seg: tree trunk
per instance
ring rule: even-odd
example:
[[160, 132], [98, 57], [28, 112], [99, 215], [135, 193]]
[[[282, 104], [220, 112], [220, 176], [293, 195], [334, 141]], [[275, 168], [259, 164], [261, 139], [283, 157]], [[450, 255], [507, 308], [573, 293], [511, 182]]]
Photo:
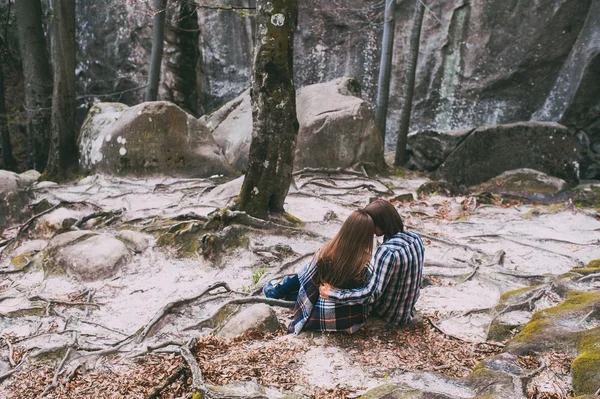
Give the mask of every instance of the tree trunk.
[[23, 68], [25, 92], [25, 105], [27, 109], [27, 130], [29, 138], [28, 161], [29, 167], [42, 172], [46, 165], [48, 157], [51, 122], [52, 79], [44, 32], [42, 24], [42, 10], [40, 0], [19, 0], [15, 2], [20, 54]]
[[390, 81], [392, 62], [393, 49], [395, 26], [395, 12], [396, 0], [386, 0], [383, 34], [382, 43], [382, 48], [378, 81], [378, 87], [376, 103], [375, 121], [382, 134], [383, 142], [385, 144], [386, 132], [386, 127], [389, 97]]
[[196, 7], [192, 3], [182, 2], [177, 2], [168, 16], [168, 22], [166, 27], [164, 40], [169, 56], [164, 64], [165, 68], [164, 74], [165, 80], [172, 82], [166, 89], [165, 99], [171, 101], [195, 116], [201, 116], [204, 112], [204, 105], [199, 99], [202, 90], [197, 81], [198, 76], [197, 68], [201, 67], [199, 40], [200, 35], [198, 18]]
[[415, 9], [413, 19], [413, 25], [410, 39], [409, 56], [406, 64], [405, 75], [405, 81], [397, 142], [396, 148], [395, 161], [395, 166], [402, 166], [406, 164], [407, 160], [407, 153], [406, 149], [408, 132], [410, 123], [410, 117], [415, 85], [416, 65], [417, 67], [421, 30], [425, 7], [421, 0], [416, 0]]
[[145, 101], [156, 101], [158, 94], [158, 88], [160, 80], [160, 74], [163, 51], [164, 43], [164, 32], [167, 0], [155, 0], [154, 3], [155, 11], [153, 25], [152, 52], [149, 70], [148, 83], [146, 91]]
[[267, 218], [270, 213], [281, 213], [292, 178], [294, 153], [299, 125], [296, 114], [296, 95], [293, 79], [293, 44], [298, 12], [298, 0], [258, 0], [256, 13], [257, 33], [251, 95], [253, 126], [252, 142], [250, 148], [248, 169], [240, 195], [240, 208], [249, 214], [261, 218]]
[[75, 58], [76, 49], [75, 32], [75, 0], [54, 0], [52, 28], [52, 57], [54, 69], [54, 85], [51, 114], [52, 118], [52, 130], [48, 163], [45, 173], [45, 178], [58, 179], [65, 178], [76, 169], [77, 155], [75, 128], [75, 110], [76, 106], [75, 91], [75, 69], [76, 65]]
[[[0, 169], [10, 170], [14, 170], [15, 164], [12, 154], [12, 150], [9, 133], [7, 122], [6, 110], [4, 94], [4, 84], [3, 61], [0, 65], [0, 132], [2, 155]], [[1, 57], [5, 57], [2, 53]]]

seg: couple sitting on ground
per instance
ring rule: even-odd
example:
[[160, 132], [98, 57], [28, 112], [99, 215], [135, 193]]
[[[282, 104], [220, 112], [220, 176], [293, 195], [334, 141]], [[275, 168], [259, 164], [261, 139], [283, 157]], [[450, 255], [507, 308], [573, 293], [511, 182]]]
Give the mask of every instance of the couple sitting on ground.
[[[264, 295], [270, 298], [296, 300], [294, 318], [287, 330], [296, 334], [303, 330], [338, 331], [353, 333], [360, 329], [371, 312], [392, 324], [401, 325], [409, 323], [414, 315], [414, 307], [419, 295], [424, 259], [424, 247], [421, 239], [416, 233], [405, 230], [401, 218], [393, 205], [386, 200], [376, 200], [364, 208], [353, 212], [344, 223], [336, 236], [324, 245], [308, 264], [296, 275], [284, 279], [282, 283], [274, 285], [268, 282], [264, 288]], [[384, 236], [384, 241], [371, 260], [374, 235]]]

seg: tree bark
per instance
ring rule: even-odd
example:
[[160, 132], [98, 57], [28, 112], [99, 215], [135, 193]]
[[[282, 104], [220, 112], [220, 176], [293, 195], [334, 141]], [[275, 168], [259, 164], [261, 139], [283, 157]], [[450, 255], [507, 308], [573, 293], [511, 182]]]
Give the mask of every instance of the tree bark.
[[294, 153], [299, 125], [296, 114], [296, 94], [293, 79], [293, 44], [298, 12], [298, 0], [258, 0], [256, 14], [257, 32], [251, 95], [253, 126], [252, 142], [250, 148], [248, 169], [240, 195], [240, 209], [253, 216], [265, 219], [271, 213], [281, 213], [292, 178]]
[[396, 0], [386, 0], [384, 23], [382, 42], [382, 48], [378, 81], [378, 88], [376, 102], [375, 122], [380, 130], [385, 146], [387, 114], [388, 112], [389, 97], [390, 81], [392, 62], [393, 49], [395, 26], [395, 12]]
[[410, 117], [415, 85], [416, 65], [417, 67], [421, 30], [425, 7], [421, 0], [416, 0], [410, 40], [409, 55], [406, 65], [405, 73], [406, 77], [404, 88], [398, 135], [396, 148], [395, 161], [395, 166], [402, 166], [406, 164], [407, 160], [407, 153], [406, 149], [408, 132], [410, 123]]
[[41, 172], [46, 166], [48, 157], [51, 122], [52, 78], [42, 21], [42, 9], [40, 0], [17, 0], [15, 6], [19, 43], [19, 47], [23, 69], [25, 92], [25, 105], [27, 109], [27, 130], [29, 138], [28, 161], [29, 167]]
[[155, 11], [153, 25], [152, 49], [148, 80], [148, 84], [145, 99], [145, 101], [156, 101], [158, 94], [158, 88], [160, 80], [160, 74], [164, 43], [164, 34], [167, 0], [155, 0], [154, 3]]
[[[14, 170], [15, 164], [12, 154], [12, 150], [7, 122], [6, 110], [4, 92], [4, 84], [3, 61], [0, 65], [0, 132], [2, 155], [2, 164], [0, 165], [0, 169], [10, 170]], [[3, 53], [0, 57], [4, 57]]]
[[52, 129], [48, 162], [44, 178], [51, 179], [64, 179], [76, 169], [77, 153], [75, 127], [75, 110], [76, 106], [75, 89], [75, 69], [76, 65], [75, 58], [76, 49], [75, 32], [75, 0], [54, 0], [52, 28], [52, 57], [54, 69], [54, 85], [51, 114], [52, 118]]

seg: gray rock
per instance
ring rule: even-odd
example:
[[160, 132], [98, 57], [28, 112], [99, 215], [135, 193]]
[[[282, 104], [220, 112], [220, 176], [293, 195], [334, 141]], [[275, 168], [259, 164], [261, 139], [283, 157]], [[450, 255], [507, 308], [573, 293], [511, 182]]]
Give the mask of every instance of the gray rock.
[[31, 216], [31, 212], [27, 206], [29, 201], [29, 195], [26, 189], [26, 184], [20, 176], [15, 173], [3, 170], [0, 170], [0, 234], [7, 226], [24, 221]]
[[498, 125], [479, 128], [469, 135], [450, 155], [439, 168], [437, 172], [440, 177], [455, 185], [465, 185], [469, 186], [482, 183], [509, 170], [524, 168], [534, 169], [555, 177], [561, 178], [571, 184], [577, 183], [578, 179], [579, 159], [579, 145], [575, 136], [564, 126], [554, 123], [532, 122], [524, 122], [506, 125]]
[[295, 155], [294, 168], [299, 169], [306, 167], [341, 168], [354, 166], [360, 163], [380, 166], [384, 164], [381, 134], [377, 128], [369, 104], [360, 98], [360, 84], [356, 79], [349, 77], [344, 77], [329, 82], [307, 86], [299, 90], [299, 94], [297, 98], [297, 117], [300, 125]]
[[70, 275], [81, 281], [92, 281], [104, 279], [114, 276], [119, 270], [123, 266], [130, 262], [131, 256], [129, 251], [123, 242], [112, 237], [97, 235], [91, 237], [60, 248], [54, 256], [53, 261], [56, 266], [64, 270]]
[[255, 304], [248, 307], [244, 308], [226, 321], [224, 325], [218, 331], [217, 336], [225, 338], [233, 338], [248, 331], [254, 330], [267, 331], [279, 331], [280, 325], [275, 312], [271, 307], [265, 304]]
[[38, 252], [46, 248], [48, 244], [48, 242], [44, 240], [32, 240], [30, 241], [25, 241], [11, 253], [11, 256], [14, 257], [33, 252]]
[[488, 192], [510, 197], [523, 199], [528, 201], [548, 203], [555, 202], [563, 202], [565, 199], [556, 195], [569, 187], [564, 180], [550, 176], [538, 171], [524, 168], [505, 172], [498, 176], [493, 178], [486, 182], [470, 188], [470, 191], [483, 192]]
[[136, 231], [128, 230], [122, 230], [117, 233], [117, 238], [122, 241], [133, 251], [137, 253], [140, 253], [144, 251], [148, 248], [150, 240], [150, 236]]
[[37, 181], [38, 181], [41, 176], [41, 175], [38, 171], [34, 170], [28, 170], [28, 171], [21, 173], [19, 176], [22, 182], [27, 185], [31, 184]]
[[85, 154], [82, 158], [80, 165], [85, 171], [96, 171], [107, 174], [141, 176], [160, 174], [179, 177], [206, 177], [218, 174], [232, 176], [234, 173], [205, 125], [172, 103], [160, 101], [143, 103], [126, 109], [114, 120], [118, 113], [112, 105], [105, 107], [109, 115], [104, 115], [101, 108], [93, 108], [82, 129], [79, 142], [80, 151]]
[[410, 148], [410, 157], [407, 163], [407, 167], [418, 170], [435, 171], [444, 161], [450, 154], [473, 130], [457, 130], [440, 132], [432, 130], [423, 130], [410, 133], [408, 136], [408, 145]]
[[207, 126], [210, 130], [216, 142], [223, 151], [228, 161], [235, 170], [245, 171], [247, 167], [249, 150], [251, 142], [253, 125], [249, 89], [239, 96], [224, 105], [209, 116], [202, 118], [207, 121]]
[[[298, 90], [297, 103], [298, 120], [300, 124], [295, 155], [294, 168], [299, 169], [306, 167], [344, 168], [363, 163], [379, 166], [384, 165], [381, 137], [375, 125], [372, 113], [367, 103], [359, 97], [359, 84], [354, 78], [344, 77], [329, 82], [307, 86]], [[203, 118], [228, 160], [236, 169], [243, 171], [247, 168], [252, 131], [252, 121], [249, 91], [245, 91], [237, 98], [226, 104], [213, 114]]]
[[48, 243], [48, 250], [55, 250], [70, 245], [88, 238], [98, 234], [94, 232], [87, 230], [78, 230], [76, 231], [72, 231], [65, 233], [57, 235]]

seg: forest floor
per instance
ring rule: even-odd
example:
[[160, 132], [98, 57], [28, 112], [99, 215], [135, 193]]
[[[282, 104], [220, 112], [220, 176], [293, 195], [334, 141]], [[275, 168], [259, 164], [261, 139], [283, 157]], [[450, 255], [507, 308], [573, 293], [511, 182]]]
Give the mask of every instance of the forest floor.
[[[0, 389], [0, 398], [49, 398], [170, 398], [189, 397], [198, 380], [191, 371], [196, 363], [206, 385], [227, 386], [229, 397], [283, 397], [289, 393], [311, 398], [355, 398], [373, 387], [392, 382], [466, 399], [480, 393], [461, 382], [484, 359], [504, 351], [504, 342], [488, 341], [488, 332], [501, 296], [509, 291], [539, 285], [541, 280], [561, 275], [599, 257], [600, 217], [596, 211], [578, 209], [569, 203], [545, 206], [495, 199], [483, 205], [476, 196], [447, 197], [434, 194], [417, 200], [416, 189], [428, 179], [416, 174], [378, 178], [357, 174], [305, 172], [297, 174], [285, 204], [287, 212], [302, 221], [302, 226], [276, 221], [265, 223], [232, 216], [210, 232], [206, 227], [215, 218], [213, 212], [230, 205], [239, 192], [242, 180], [157, 178], [151, 179], [126, 179], [94, 175], [72, 184], [58, 185], [42, 183], [34, 185], [35, 203], [57, 207], [25, 224], [6, 231], [0, 242], [11, 242], [1, 248], [5, 272], [20, 248], [50, 240], [70, 221], [110, 237], [124, 228], [148, 233], [150, 247], [136, 255], [111, 278], [83, 283], [65, 274], [50, 274], [44, 267], [44, 251], [35, 252], [22, 272], [2, 273], [0, 284], [0, 359], [9, 361]], [[230, 340], [213, 335], [215, 316], [228, 300], [260, 297], [263, 283], [297, 271], [323, 243], [333, 236], [350, 213], [376, 197], [390, 199], [396, 205], [408, 228], [421, 234], [426, 245], [425, 285], [417, 306], [419, 318], [409, 327], [395, 328], [373, 317], [356, 335], [307, 332], [297, 336], [284, 334], [292, 313], [291, 309], [276, 307], [281, 329], [278, 333], [250, 332]], [[548, 379], [531, 379], [525, 388], [528, 398], [561, 398], [570, 395], [569, 369], [573, 353], [552, 352], [541, 355], [554, 385], [548, 388]], [[556, 305], [561, 299], [548, 291], [532, 302], [531, 312]], [[541, 357], [531, 353], [517, 359], [524, 369], [536, 369]], [[207, 248], [198, 244], [203, 234], [213, 234], [223, 245]], [[206, 288], [217, 282], [218, 288], [204, 293]], [[193, 359], [181, 355], [188, 347]], [[598, 290], [600, 284], [592, 281], [591, 289]]]

